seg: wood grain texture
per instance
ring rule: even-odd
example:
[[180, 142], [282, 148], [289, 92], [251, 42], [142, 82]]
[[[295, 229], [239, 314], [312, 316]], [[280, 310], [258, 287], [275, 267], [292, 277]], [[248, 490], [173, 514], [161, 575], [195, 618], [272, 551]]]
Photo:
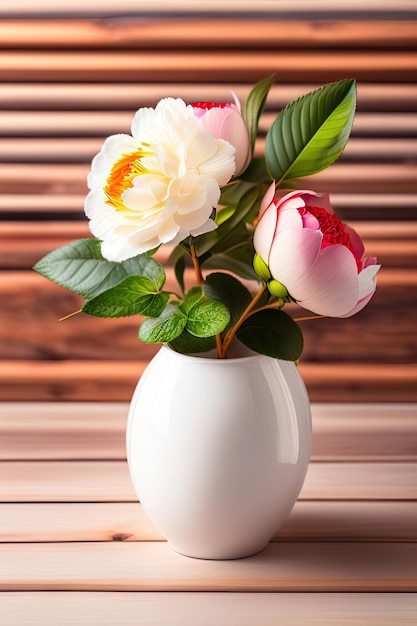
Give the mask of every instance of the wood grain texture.
[[342, 51], [336, 55], [329, 55], [327, 51], [309, 51], [308, 55], [297, 51], [259, 50], [256, 55], [245, 50], [237, 52], [233, 49], [226, 54], [222, 51], [204, 51], [194, 50], [191, 55], [185, 51], [111, 51], [68, 52], [55, 49], [52, 53], [35, 51], [0, 51], [0, 81], [62, 81], [66, 82], [102, 80], [131, 82], [157, 80], [183, 81], [188, 80], [226, 82], [236, 80], [254, 82], [275, 72], [279, 66], [281, 79], [287, 82], [334, 81], [346, 76], [354, 76], [361, 81], [405, 81], [417, 76], [417, 54], [399, 51]]
[[218, 562], [188, 558], [176, 553], [164, 542], [111, 542], [83, 543], [74, 542], [53, 544], [0, 544], [0, 590], [67, 591], [220, 591], [294, 591], [335, 592], [354, 591], [417, 592], [417, 544], [400, 543], [281, 542], [271, 543], [263, 552], [248, 559]]
[[[47, 503], [14, 503], [0, 504], [0, 542], [46, 542], [101, 541], [160, 541], [164, 538], [152, 525], [138, 502], [63, 503]], [[417, 501], [354, 501], [298, 500], [289, 518], [272, 540], [279, 541], [308, 541], [417, 542]]]
[[[173, 7], [172, 0], [157, 0], [151, 5], [142, 5], [139, 10], [136, 0], [120, 0], [116, 13], [145, 16], [168, 12], [174, 17], [187, 15], [190, 10], [198, 15], [214, 14], [218, 17], [224, 17], [232, 10], [236, 15], [236, 6], [234, 0], [201, 0], [197, 6], [192, 0], [179, 0]], [[64, 0], [53, 9], [55, 14], [66, 16], [74, 14], [79, 15], [113, 16], [115, 12], [114, 3], [110, 0], [92, 0], [87, 4], [82, 0]], [[267, 16], [276, 13], [288, 16], [294, 14], [298, 17], [311, 8], [310, 0], [298, 0], [296, 4], [291, 0], [280, 0], [280, 5], [278, 9], [274, 0], [258, 0], [257, 7], [258, 12]], [[377, 16], [386, 11], [391, 15], [392, 3], [388, 0], [360, 0], [351, 0], [349, 5], [351, 10], [346, 13], [358, 13], [365, 18], [369, 12], [375, 12]], [[12, 0], [3, 0], [0, 15], [8, 17], [24, 16], [29, 12], [33, 15], [34, 9], [32, 0], [20, 0], [19, 6]], [[35, 14], [39, 17], [43, 15], [49, 16], [51, 12], [50, 0], [37, 0]], [[253, 16], [253, 2], [249, 0], [240, 0], [238, 16]], [[317, 0], [314, 5], [313, 16], [325, 15], [329, 13], [329, 5], [327, 0]], [[396, 7], [396, 12], [408, 11], [412, 13], [415, 8], [413, 0], [398, 0]], [[344, 16], [347, 8], [343, 5], [334, 5], [334, 13]]]
[[[131, 483], [126, 461], [26, 461], [16, 462], [3, 460], [0, 464], [0, 502], [129, 502], [137, 500]], [[316, 462], [310, 464], [304, 485], [299, 499], [316, 500], [412, 500], [417, 499], [417, 464], [410, 462], [372, 463]]]
[[385, 594], [368, 592], [362, 593], [319, 592], [307, 593], [270, 592], [266, 593], [218, 592], [70, 592], [13, 592], [2, 592], [0, 603], [2, 611], [14, 626], [56, 626], [58, 620], [65, 614], [65, 626], [78, 626], [88, 620], [89, 626], [167, 626], [167, 618], [171, 626], [230, 626], [236, 624], [240, 626], [272, 626], [278, 623], [283, 626], [351, 626], [355, 623], [365, 626], [414, 626], [417, 613], [417, 594], [396, 592]]
[[[4, 83], [0, 92], [1, 113], [16, 111], [46, 111], [84, 112], [95, 110], [98, 115], [106, 111], [129, 111], [129, 115], [140, 106], [154, 106], [157, 101], [169, 94], [173, 97], [180, 97], [189, 102], [200, 100], [228, 101], [233, 90], [242, 102], [247, 98], [252, 85], [233, 81], [226, 84], [216, 83], [186, 82], [168, 81], [162, 84], [155, 82], [133, 84], [119, 83], [115, 91], [114, 84], [98, 81], [88, 84], [76, 82], [69, 84], [37, 82], [13, 83]], [[391, 84], [389, 91], [384, 83], [362, 83], [357, 84], [358, 98], [358, 114], [365, 112], [416, 112], [417, 85], [409, 82]], [[280, 83], [271, 87], [266, 105], [265, 111], [278, 110], [282, 108], [291, 100], [320, 86], [320, 83], [302, 83], [292, 84]], [[390, 120], [394, 123], [395, 117], [391, 116]], [[65, 127], [61, 127], [61, 133], [65, 132]], [[34, 127], [32, 133], [37, 131]]]
[[[243, 45], [246, 49], [270, 46], [298, 49], [333, 48], [371, 48], [377, 46], [398, 48], [415, 47], [415, 30], [413, 24], [403, 20], [377, 21], [345, 20], [341, 21], [323, 20], [319, 26], [312, 21], [267, 19], [240, 20], [227, 18], [220, 21], [215, 19], [188, 19], [180, 30], [176, 22], [163, 17], [145, 21], [132, 17], [127, 24], [109, 20], [65, 20], [9, 21], [0, 25], [0, 38], [4, 48], [42, 49], [59, 47], [87, 49], [97, 47], [105, 49], [120, 48], [132, 49], [189, 48], [230, 48]], [[277, 30], [281, 35], [277, 39]]]

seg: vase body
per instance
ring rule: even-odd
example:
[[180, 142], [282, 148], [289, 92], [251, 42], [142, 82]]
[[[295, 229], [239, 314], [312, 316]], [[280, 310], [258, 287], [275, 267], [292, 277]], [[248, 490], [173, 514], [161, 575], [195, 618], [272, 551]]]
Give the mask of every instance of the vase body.
[[197, 558], [218, 559], [242, 558], [260, 552], [287, 518], [298, 496], [304, 481], [310, 456], [311, 442], [311, 422], [310, 405], [304, 384], [295, 364], [256, 354], [221, 360], [199, 356], [181, 355], [164, 346], [152, 360], [142, 375], [131, 401], [127, 429], [127, 455], [132, 483], [146, 514], [175, 551]]

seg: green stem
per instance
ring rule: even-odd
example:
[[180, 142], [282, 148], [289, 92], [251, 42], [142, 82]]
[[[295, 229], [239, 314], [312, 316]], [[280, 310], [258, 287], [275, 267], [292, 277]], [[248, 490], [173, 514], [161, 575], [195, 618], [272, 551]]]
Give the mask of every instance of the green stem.
[[230, 329], [225, 338], [218, 358], [226, 358], [227, 352], [229, 348], [231, 343], [237, 332], [244, 322], [249, 316], [251, 314], [252, 310], [260, 299], [267, 288], [265, 282], [259, 290], [250, 303], [246, 308], [237, 321], [234, 326]]

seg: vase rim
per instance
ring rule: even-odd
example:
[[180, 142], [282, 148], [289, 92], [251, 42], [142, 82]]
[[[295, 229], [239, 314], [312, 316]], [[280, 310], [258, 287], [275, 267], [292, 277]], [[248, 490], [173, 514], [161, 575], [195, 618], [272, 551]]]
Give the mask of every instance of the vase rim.
[[[187, 360], [193, 359], [197, 359], [206, 361], [219, 363], [225, 365], [230, 363], [254, 361], [267, 358], [267, 359], [272, 358], [273, 360], [277, 360], [272, 357], [251, 351], [242, 344], [242, 350], [246, 350], [250, 353], [228, 357], [221, 359], [217, 357], [215, 349], [204, 353], [187, 354], [178, 352], [166, 344], [162, 344], [161, 351], [167, 351]], [[213, 357], [208, 355], [213, 354]]]

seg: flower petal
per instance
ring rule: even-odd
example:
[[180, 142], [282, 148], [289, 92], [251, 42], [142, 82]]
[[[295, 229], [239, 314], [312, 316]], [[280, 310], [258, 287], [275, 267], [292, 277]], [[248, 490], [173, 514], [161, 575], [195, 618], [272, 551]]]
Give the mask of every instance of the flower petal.
[[343, 316], [355, 306], [359, 298], [359, 283], [355, 258], [349, 250], [342, 245], [335, 245], [321, 250], [317, 260], [309, 273], [305, 276], [305, 280], [297, 285], [297, 289], [294, 293], [289, 289], [290, 293], [302, 307], [320, 315], [339, 317]]
[[256, 251], [263, 260], [268, 263], [269, 254], [273, 239], [274, 239], [277, 220], [277, 212], [275, 204], [270, 204], [267, 210], [263, 212], [263, 214], [254, 232], [253, 241], [254, 247]]
[[321, 232], [316, 230], [304, 229], [293, 229], [291, 230], [285, 230], [277, 234], [272, 244], [269, 256], [266, 260], [273, 278], [285, 285], [291, 296], [297, 300], [304, 296], [304, 284], [311, 269], [316, 262], [319, 255], [322, 238]]
[[359, 275], [359, 299], [355, 306], [350, 311], [338, 317], [345, 318], [350, 317], [362, 310], [371, 299], [375, 292], [376, 288], [376, 275], [381, 266], [377, 264], [374, 264], [364, 269]]

